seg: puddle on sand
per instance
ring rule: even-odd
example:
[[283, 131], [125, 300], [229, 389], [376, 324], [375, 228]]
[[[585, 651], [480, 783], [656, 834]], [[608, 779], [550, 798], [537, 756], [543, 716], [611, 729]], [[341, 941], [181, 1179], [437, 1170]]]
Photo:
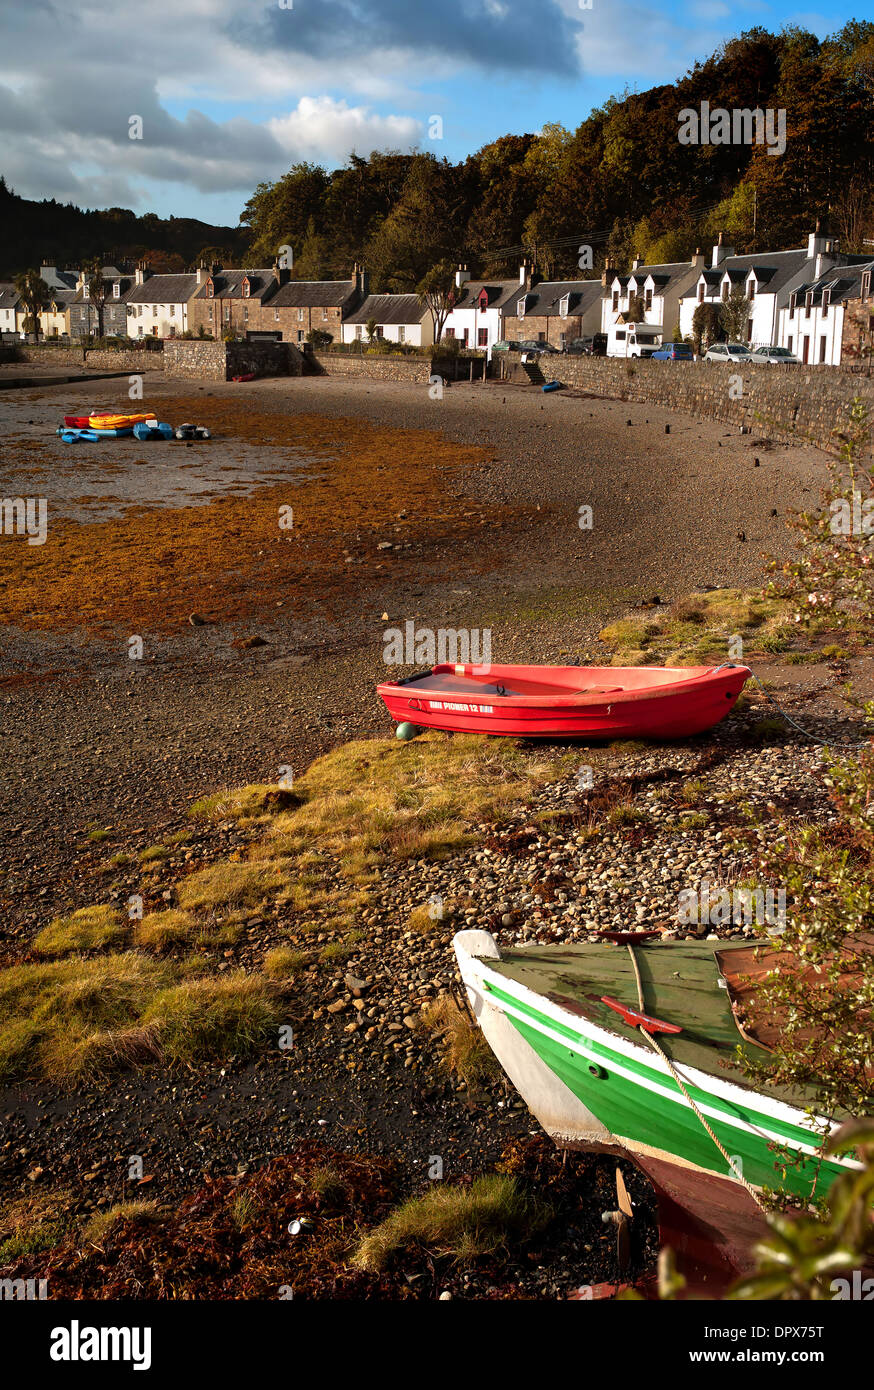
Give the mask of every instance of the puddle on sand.
[[163, 509], [189, 506], [227, 495], [242, 496], [306, 471], [312, 477], [312, 461], [307, 452], [233, 446], [238, 457], [229, 456], [227, 445], [220, 439], [193, 443], [189, 450], [182, 442], [143, 443], [125, 439], [92, 445], [54, 445], [54, 441], [40, 441], [56, 457], [50, 461], [30, 462], [23, 450], [17, 458], [6, 455], [0, 468], [0, 496], [46, 496], [52, 520], [68, 519], [77, 522], [98, 522], [120, 517], [132, 506]]

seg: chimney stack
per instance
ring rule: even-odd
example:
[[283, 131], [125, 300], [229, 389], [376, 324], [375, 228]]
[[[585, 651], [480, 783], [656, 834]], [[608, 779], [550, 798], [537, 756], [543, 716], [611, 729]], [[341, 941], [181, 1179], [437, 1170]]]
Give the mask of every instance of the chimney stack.
[[700, 248], [696, 248], [695, 254], [691, 257], [690, 266], [694, 269], [703, 270], [705, 263], [705, 258]]
[[612, 281], [616, 273], [616, 268], [611, 265], [608, 259], [602, 271], [601, 278], [602, 286], [606, 288]]
[[461, 286], [471, 279], [467, 265], [459, 265], [455, 274], [455, 280], [456, 288], [461, 288]]
[[135, 266], [135, 285], [143, 285], [149, 277], [151, 273], [147, 265], [143, 261]]
[[286, 266], [280, 266], [278, 262], [275, 262], [272, 268], [274, 277], [278, 286], [282, 286], [288, 283], [290, 278], [290, 269]]

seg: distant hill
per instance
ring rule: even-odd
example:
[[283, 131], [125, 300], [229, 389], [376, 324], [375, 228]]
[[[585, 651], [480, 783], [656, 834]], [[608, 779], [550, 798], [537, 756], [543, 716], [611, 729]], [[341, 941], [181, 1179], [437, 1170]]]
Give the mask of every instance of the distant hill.
[[43, 263], [74, 267], [99, 255], [106, 264], [149, 258], [154, 270], [185, 270], [194, 262], [201, 250], [207, 247], [228, 252], [227, 263], [238, 263], [249, 238], [237, 228], [217, 226], [192, 218], [163, 219], [152, 213], [139, 216], [129, 209], [117, 208], [90, 211], [52, 200], [33, 201], [17, 196], [0, 176], [0, 279], [8, 279], [18, 272]]

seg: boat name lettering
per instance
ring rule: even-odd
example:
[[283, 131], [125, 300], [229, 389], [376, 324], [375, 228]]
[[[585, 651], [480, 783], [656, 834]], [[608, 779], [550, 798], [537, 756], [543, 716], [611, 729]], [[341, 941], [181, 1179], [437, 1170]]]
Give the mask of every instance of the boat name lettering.
[[447, 702], [445, 701], [428, 701], [429, 709], [437, 710], [458, 711], [456, 712], [489, 714], [493, 713], [493, 706], [487, 705]]

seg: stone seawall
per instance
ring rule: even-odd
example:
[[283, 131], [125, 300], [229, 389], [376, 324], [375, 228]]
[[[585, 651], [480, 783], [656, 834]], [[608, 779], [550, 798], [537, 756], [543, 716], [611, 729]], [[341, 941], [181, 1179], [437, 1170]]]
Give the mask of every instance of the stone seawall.
[[319, 370], [328, 375], [365, 378], [376, 381], [429, 383], [431, 376], [440, 376], [444, 381], [469, 380], [472, 365], [474, 381], [482, 379], [483, 365], [482, 360], [460, 359], [434, 359], [430, 357], [330, 353], [322, 351], [312, 359]]
[[74, 346], [30, 345], [22, 344], [0, 350], [6, 361], [36, 364], [46, 367], [88, 367], [96, 371], [112, 371], [136, 373], [163, 370], [163, 354], [162, 350], [130, 349], [84, 349]]
[[218, 342], [206, 340], [177, 338], [164, 340], [164, 370], [170, 378], [221, 381], [232, 380], [234, 376], [254, 373], [258, 376], [301, 376], [304, 370], [302, 354], [294, 344], [279, 342]]
[[[655, 404], [738, 426], [746, 426], [754, 433], [784, 443], [806, 441], [824, 449], [837, 450], [835, 431], [845, 429], [853, 397], [858, 395], [874, 411], [874, 378], [859, 376], [835, 367], [722, 366], [703, 363], [666, 362], [543, 355], [538, 362], [545, 381], [559, 381], [569, 386], [616, 399]], [[527, 380], [517, 357], [510, 355], [503, 366], [511, 379]]]

